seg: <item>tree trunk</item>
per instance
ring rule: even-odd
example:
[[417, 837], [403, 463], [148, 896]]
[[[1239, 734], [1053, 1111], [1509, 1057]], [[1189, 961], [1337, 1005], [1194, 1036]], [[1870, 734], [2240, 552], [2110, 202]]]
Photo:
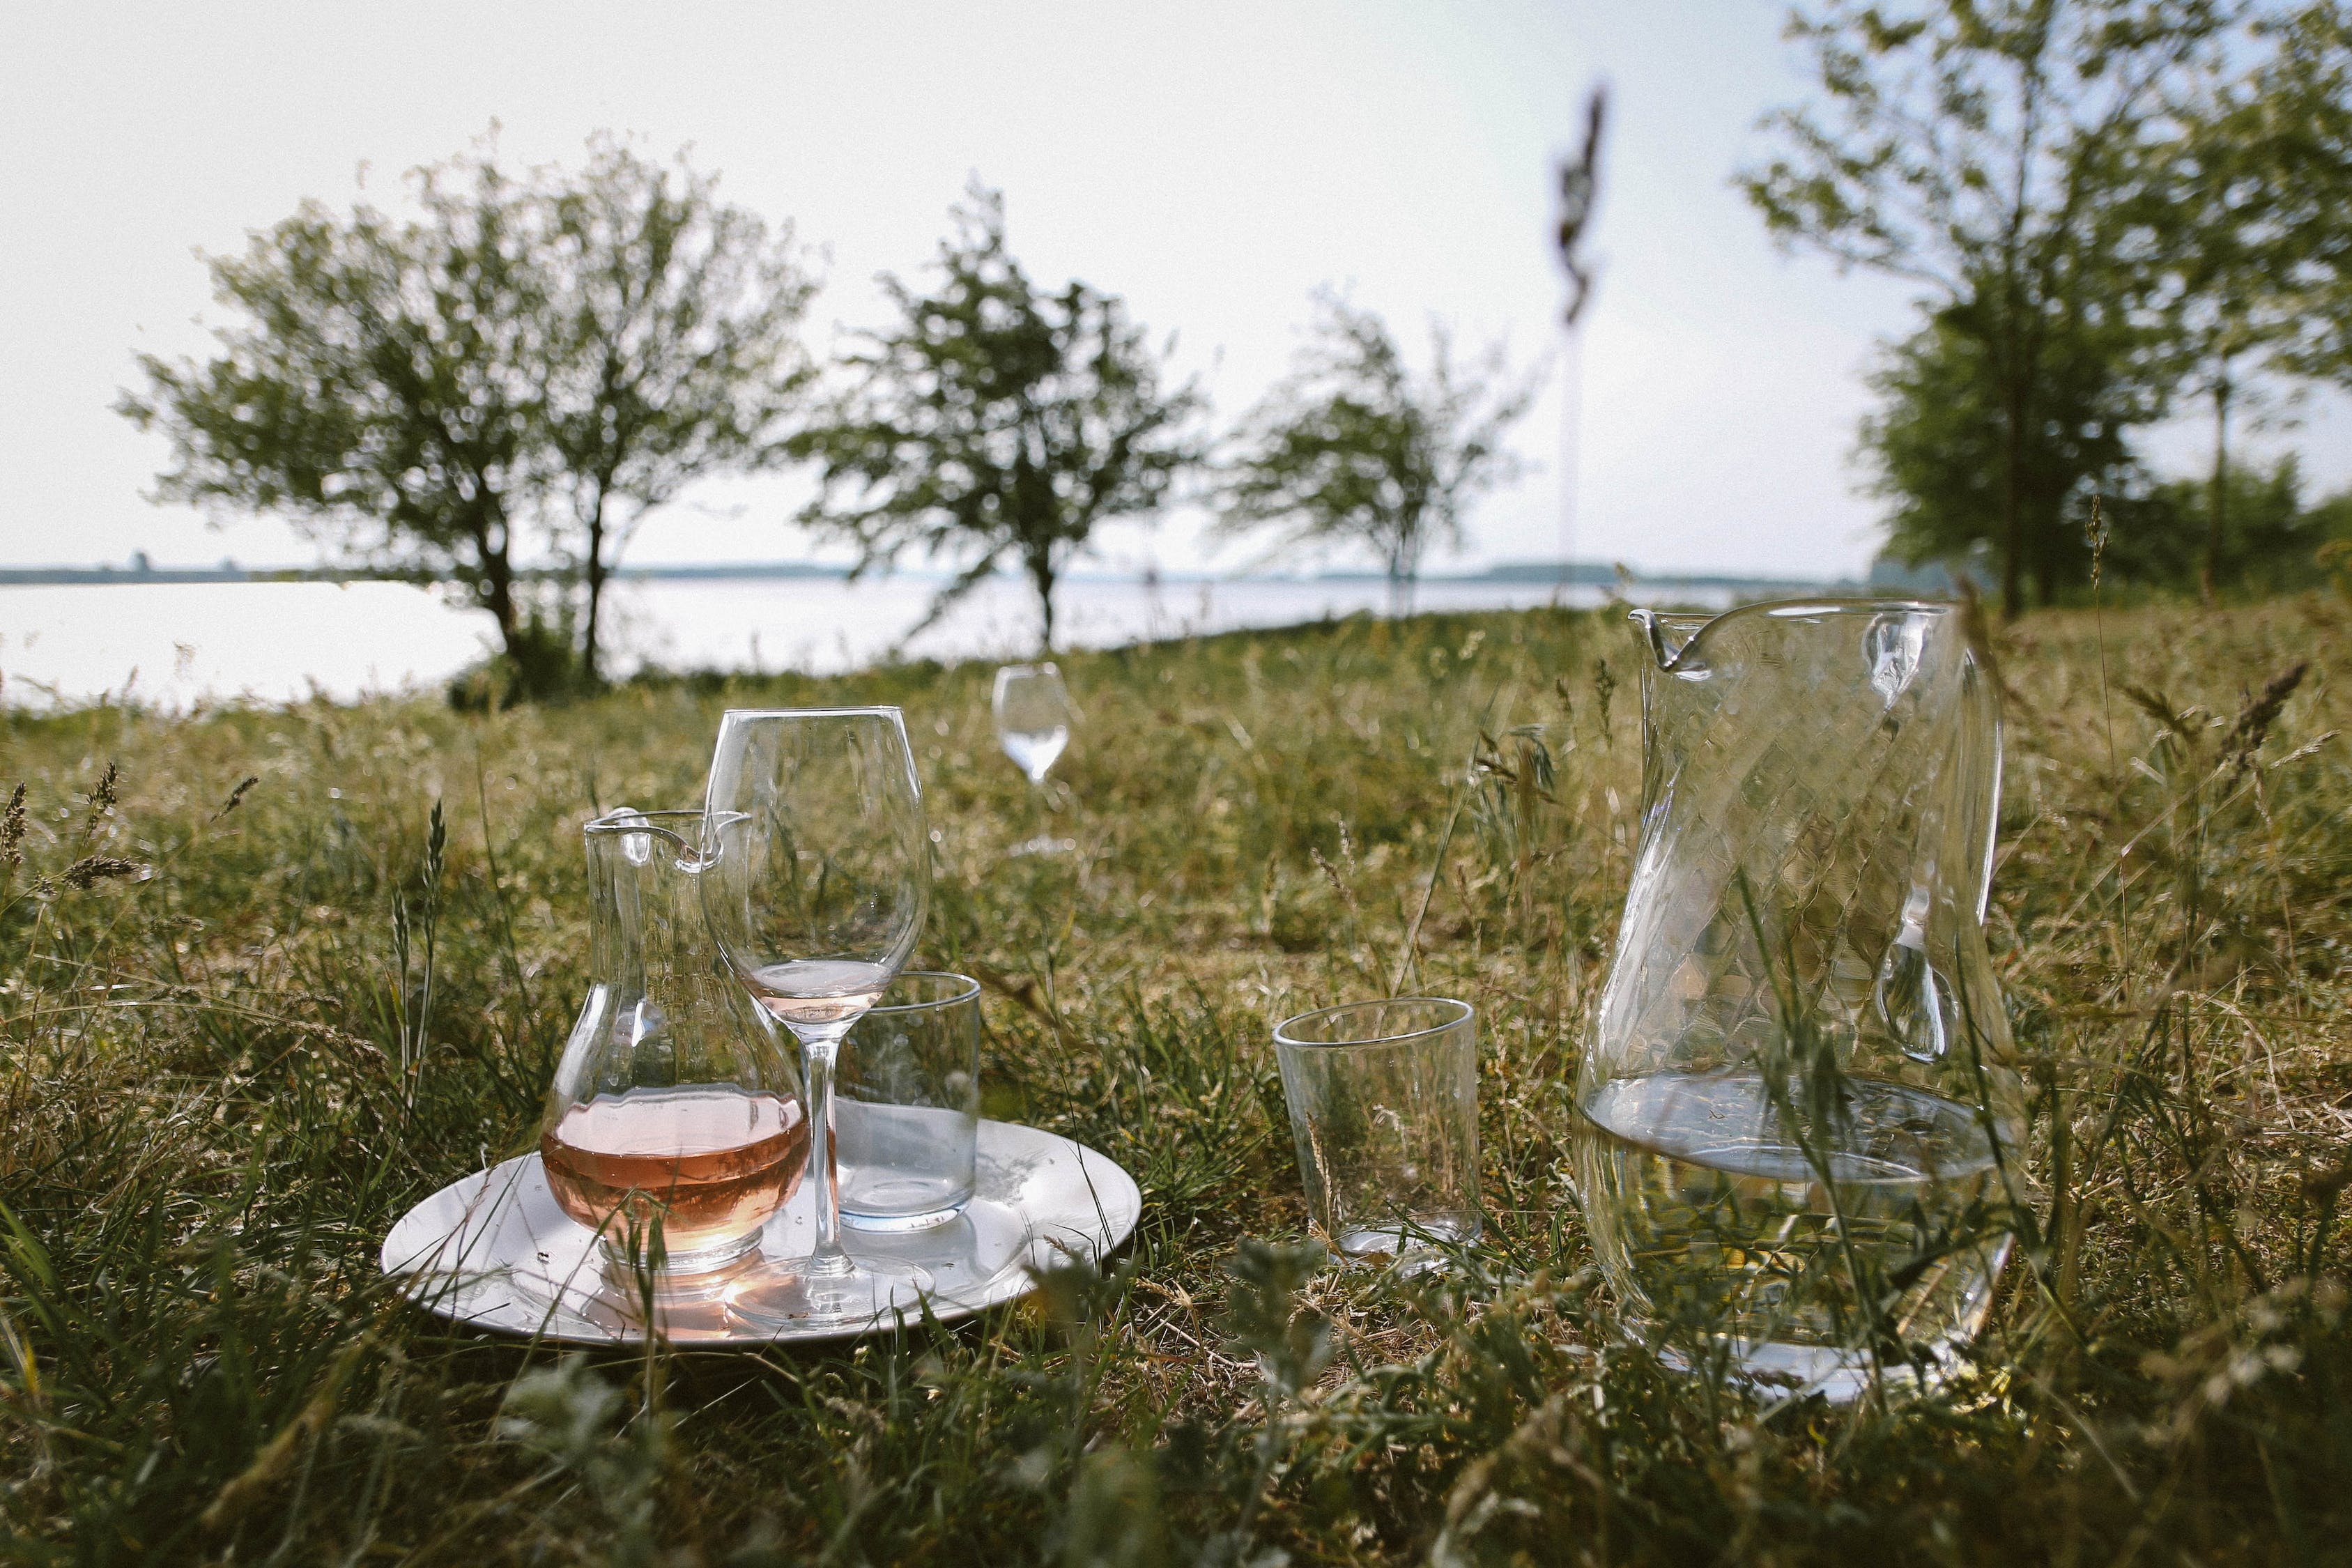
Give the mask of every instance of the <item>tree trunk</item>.
[[1054, 593], [1056, 573], [1048, 550], [1039, 550], [1027, 553], [1027, 566], [1039, 599], [1041, 617], [1041, 653], [1049, 658], [1054, 650]]
[[2229, 410], [2232, 388], [2226, 362], [2213, 387], [2215, 430], [2214, 459], [2210, 489], [2208, 537], [2200, 574], [2200, 599], [2209, 609], [2215, 604], [2226, 546]]
[[592, 690], [600, 684], [599, 639], [601, 596], [608, 574], [604, 558], [605, 489], [600, 483], [586, 523], [585, 608], [583, 638], [581, 653], [581, 675], [583, 685]]
[[494, 616], [503, 646], [509, 658], [520, 663], [523, 658], [520, 616], [513, 591], [513, 574], [509, 558], [502, 519], [478, 515], [471, 528], [482, 581], [477, 595], [478, 602]]
[[1412, 615], [1418, 569], [1417, 522], [1402, 531], [1394, 549], [1388, 552], [1387, 564], [1391, 616], [1399, 618]]
[[2013, 372], [2007, 379], [2003, 428], [2002, 550], [2002, 619], [2014, 622], [2024, 610], [2024, 566], [2026, 558], [2024, 479], [2026, 396], [2021, 379]]

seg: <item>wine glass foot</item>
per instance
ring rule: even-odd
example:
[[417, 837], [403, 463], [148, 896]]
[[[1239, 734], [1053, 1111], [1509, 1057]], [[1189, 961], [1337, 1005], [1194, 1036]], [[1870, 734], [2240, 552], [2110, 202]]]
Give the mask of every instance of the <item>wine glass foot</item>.
[[818, 1275], [805, 1271], [798, 1264], [739, 1281], [726, 1296], [728, 1312], [754, 1329], [787, 1334], [814, 1331], [888, 1326], [895, 1321], [917, 1321], [933, 1287], [929, 1272], [910, 1265], [860, 1263], [847, 1273]]

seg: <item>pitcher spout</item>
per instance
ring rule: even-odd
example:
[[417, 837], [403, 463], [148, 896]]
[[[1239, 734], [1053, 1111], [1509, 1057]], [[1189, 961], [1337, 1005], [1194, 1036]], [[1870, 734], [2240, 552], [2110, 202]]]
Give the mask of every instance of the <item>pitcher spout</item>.
[[1675, 673], [1675, 667], [1688, 646], [1719, 616], [1714, 615], [1659, 610], [1639, 606], [1629, 614], [1651, 656], [1651, 667], [1645, 673]]

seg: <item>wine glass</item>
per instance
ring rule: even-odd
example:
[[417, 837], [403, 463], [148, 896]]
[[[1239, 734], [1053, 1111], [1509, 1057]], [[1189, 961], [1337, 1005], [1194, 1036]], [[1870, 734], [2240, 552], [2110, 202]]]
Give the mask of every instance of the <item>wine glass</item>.
[[931, 1281], [919, 1269], [855, 1260], [841, 1246], [833, 1120], [835, 1066], [840, 1041], [907, 963], [923, 925], [929, 896], [929, 850], [921, 794], [899, 709], [879, 708], [727, 711], [722, 719], [706, 805], [705, 842], [714, 858], [702, 881], [705, 912], [730, 968], [756, 1003], [793, 1034], [803, 1048], [809, 1135], [807, 1170], [815, 1209], [816, 1246], [795, 1277], [740, 1291], [731, 1305], [748, 1319], [803, 1328], [855, 1325], [914, 1307]]
[[[1032, 665], [1010, 665], [1000, 668], [995, 676], [992, 706], [1000, 745], [1034, 786], [1043, 789], [1047, 773], [1067, 746], [1074, 711], [1057, 668], [1052, 661]], [[1015, 848], [1013, 854], [1052, 853], [1068, 846], [1045, 834]]]

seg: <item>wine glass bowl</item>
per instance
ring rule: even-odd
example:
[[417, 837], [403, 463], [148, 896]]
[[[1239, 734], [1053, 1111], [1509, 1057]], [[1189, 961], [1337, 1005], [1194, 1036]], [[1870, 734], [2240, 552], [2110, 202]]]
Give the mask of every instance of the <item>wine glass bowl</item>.
[[899, 710], [880, 708], [728, 711], [722, 720], [706, 805], [705, 837], [712, 852], [702, 897], [710, 929], [735, 978], [752, 1001], [794, 1036], [802, 1047], [808, 1111], [808, 1166], [815, 1209], [816, 1247], [793, 1277], [734, 1293], [730, 1304], [747, 1319], [803, 1325], [856, 1324], [914, 1307], [929, 1282], [918, 1270], [888, 1271], [856, 1261], [841, 1247], [833, 1142], [834, 1073], [840, 1040], [907, 963], [921, 931], [929, 897], [929, 849], [922, 796]]
[[1000, 746], [1034, 785], [1042, 786], [1050, 770], [1067, 747], [1074, 712], [1056, 665], [1049, 661], [1034, 665], [1010, 665], [1000, 668], [995, 676], [992, 704]]

